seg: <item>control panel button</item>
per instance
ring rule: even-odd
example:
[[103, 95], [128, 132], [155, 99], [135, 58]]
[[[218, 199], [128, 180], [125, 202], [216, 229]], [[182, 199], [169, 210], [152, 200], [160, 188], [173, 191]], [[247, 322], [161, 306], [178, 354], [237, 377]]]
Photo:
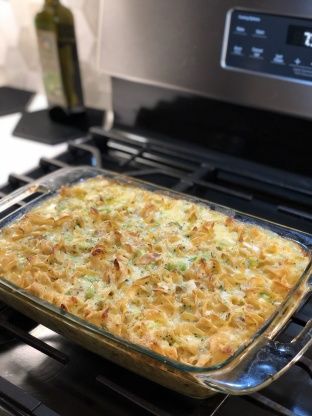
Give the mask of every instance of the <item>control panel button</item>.
[[299, 65], [303, 62], [299, 59], [301, 58], [296, 58], [294, 61], [294, 63], [297, 65]]
[[265, 29], [257, 28], [256, 28], [253, 34], [254, 37], [266, 38], [267, 36], [266, 31]]
[[285, 64], [284, 55], [279, 53], [276, 53], [272, 60], [272, 63], [277, 64], [283, 65]]
[[235, 28], [234, 33], [240, 35], [246, 35], [246, 28], [243, 26], [237, 25]]
[[263, 58], [262, 54], [263, 56], [264, 49], [262, 48], [257, 47], [253, 47], [252, 46], [251, 51], [250, 57], [258, 59], [263, 59]]
[[239, 45], [234, 45], [232, 50], [232, 54], [237, 55], [243, 55], [243, 47]]

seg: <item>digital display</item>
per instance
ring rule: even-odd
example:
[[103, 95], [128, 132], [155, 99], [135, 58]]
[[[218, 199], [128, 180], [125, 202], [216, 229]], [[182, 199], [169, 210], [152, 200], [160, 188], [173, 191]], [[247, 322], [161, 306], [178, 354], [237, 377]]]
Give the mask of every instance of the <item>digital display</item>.
[[311, 48], [312, 51], [312, 27], [307, 27], [290, 25], [288, 29], [287, 38], [287, 44], [296, 46], [300, 46], [310, 48]]

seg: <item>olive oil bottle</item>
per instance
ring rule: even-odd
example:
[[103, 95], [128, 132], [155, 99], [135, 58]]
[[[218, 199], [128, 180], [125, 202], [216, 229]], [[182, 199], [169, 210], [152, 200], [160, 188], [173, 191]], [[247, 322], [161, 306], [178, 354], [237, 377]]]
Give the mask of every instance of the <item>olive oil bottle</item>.
[[43, 8], [35, 17], [35, 24], [38, 41], [40, 58], [43, 75], [43, 81], [47, 97], [50, 107], [61, 107], [68, 114], [78, 113], [84, 111], [83, 97], [76, 41], [73, 15], [69, 9], [63, 6], [59, 0], [45, 0]]

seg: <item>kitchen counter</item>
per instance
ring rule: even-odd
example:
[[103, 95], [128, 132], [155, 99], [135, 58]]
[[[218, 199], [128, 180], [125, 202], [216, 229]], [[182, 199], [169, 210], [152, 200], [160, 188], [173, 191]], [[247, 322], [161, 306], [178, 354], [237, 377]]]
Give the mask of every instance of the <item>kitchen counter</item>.
[[[64, 143], [57, 145], [49, 145], [16, 137], [12, 135], [14, 129], [21, 116], [21, 112], [0, 117], [0, 184], [6, 183], [9, 173], [23, 174], [38, 164], [40, 157], [44, 156], [50, 158], [60, 153], [66, 149], [67, 145]], [[40, 95], [36, 95], [32, 100], [32, 101], [28, 108], [31, 111], [42, 109], [46, 107], [46, 101], [44, 96]]]

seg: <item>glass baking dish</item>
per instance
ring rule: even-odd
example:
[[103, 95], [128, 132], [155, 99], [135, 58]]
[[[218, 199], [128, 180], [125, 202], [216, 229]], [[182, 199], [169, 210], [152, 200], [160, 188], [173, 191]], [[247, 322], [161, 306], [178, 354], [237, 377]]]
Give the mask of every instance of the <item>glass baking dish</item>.
[[273, 231], [286, 238], [294, 240], [308, 253], [309, 263], [306, 269], [283, 303], [250, 340], [225, 361], [217, 365], [206, 367], [197, 367], [172, 360], [143, 347], [131, 343], [114, 335], [30, 294], [5, 280], [5, 276], [0, 277], [0, 299], [25, 314], [88, 349], [166, 387], [192, 397], [205, 398], [217, 392], [233, 394], [244, 394], [253, 392], [266, 386], [286, 371], [312, 344], [312, 320], [310, 320], [300, 334], [289, 343], [280, 343], [273, 340], [302, 302], [310, 293], [312, 286], [309, 279], [312, 268], [311, 252], [312, 244], [312, 236], [301, 232], [244, 214], [225, 207], [141, 181], [112, 172], [88, 167], [61, 169], [19, 189], [1, 200], [0, 205], [0, 212], [4, 212], [19, 202], [31, 197], [35, 197], [32, 201], [15, 210], [0, 221], [1, 228], [9, 224], [52, 195], [62, 186], [71, 184], [99, 175], [147, 189], [154, 192], [161, 192], [176, 198], [180, 198], [207, 206], [212, 209], [233, 217], [239, 221], [254, 224]]

